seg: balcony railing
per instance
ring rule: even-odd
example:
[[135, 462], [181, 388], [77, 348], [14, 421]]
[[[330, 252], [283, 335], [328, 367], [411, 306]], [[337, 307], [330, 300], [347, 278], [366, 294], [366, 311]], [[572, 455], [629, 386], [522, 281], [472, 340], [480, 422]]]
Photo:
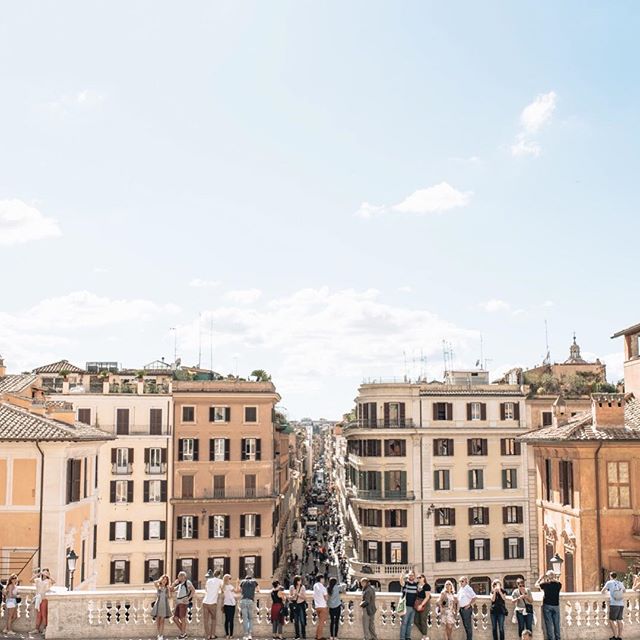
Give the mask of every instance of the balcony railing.
[[223, 489], [216, 489], [201, 491], [194, 497], [173, 498], [173, 502], [191, 502], [217, 500], [242, 500], [265, 499], [274, 498], [280, 495], [273, 490], [266, 488], [227, 488]]
[[368, 576], [400, 576], [405, 575], [414, 568], [413, 565], [405, 564], [383, 564], [352, 561], [351, 566], [355, 573], [357, 578]]
[[151, 475], [166, 474], [167, 464], [163, 463], [157, 465], [155, 464], [145, 463], [145, 473]]
[[373, 429], [385, 429], [408, 428], [414, 428], [414, 421], [410, 418], [406, 418], [404, 419], [379, 419], [375, 420], [369, 419], [357, 419], [350, 422], [345, 426], [348, 428]]
[[355, 498], [361, 500], [387, 500], [391, 501], [400, 500], [415, 500], [415, 495], [413, 491], [401, 490], [368, 490], [358, 489], [352, 486], [351, 489]]
[[132, 464], [130, 463], [124, 464], [112, 463], [112, 474], [117, 475], [130, 475], [132, 472]]

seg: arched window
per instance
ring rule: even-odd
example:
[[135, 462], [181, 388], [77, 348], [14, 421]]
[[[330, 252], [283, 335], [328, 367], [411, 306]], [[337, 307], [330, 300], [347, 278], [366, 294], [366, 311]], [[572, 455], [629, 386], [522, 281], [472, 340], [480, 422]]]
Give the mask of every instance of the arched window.
[[391, 581], [388, 586], [388, 591], [391, 592], [400, 592], [402, 587], [401, 588], [401, 583], [398, 581]]
[[477, 595], [488, 595], [490, 592], [490, 588], [491, 578], [483, 576], [481, 577], [472, 577], [469, 579], [469, 583]]
[[444, 588], [445, 583], [449, 580], [453, 583], [454, 590], [457, 590], [457, 581], [453, 578], [440, 578], [435, 581], [435, 591], [436, 593], [440, 593]]
[[524, 579], [524, 577], [520, 574], [513, 575], [504, 575], [503, 586], [504, 590], [508, 592], [508, 593], [516, 588], [516, 584], [517, 580]]

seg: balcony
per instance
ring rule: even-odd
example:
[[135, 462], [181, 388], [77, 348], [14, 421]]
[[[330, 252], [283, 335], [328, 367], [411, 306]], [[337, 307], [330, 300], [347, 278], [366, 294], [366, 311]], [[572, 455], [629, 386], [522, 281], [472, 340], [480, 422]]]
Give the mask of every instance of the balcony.
[[145, 463], [145, 473], [149, 475], [158, 475], [165, 474], [167, 469], [167, 463], [155, 464]]
[[357, 419], [350, 422], [346, 425], [347, 429], [391, 429], [414, 428], [414, 420], [409, 418], [395, 420], [389, 419], [380, 419], [376, 420], [366, 419]]
[[378, 576], [382, 577], [387, 576], [400, 576], [405, 575], [414, 568], [413, 565], [405, 564], [381, 564], [352, 561], [350, 564], [357, 578], [368, 576]]
[[132, 464], [130, 463], [124, 464], [112, 463], [111, 468], [112, 474], [117, 475], [132, 475]]
[[277, 498], [279, 494], [273, 490], [266, 488], [239, 488], [227, 488], [223, 489], [217, 489], [202, 491], [198, 492], [198, 496], [190, 497], [172, 498], [171, 503], [193, 503], [217, 501], [240, 500], [251, 500], [272, 499]]
[[359, 500], [386, 501], [411, 501], [415, 500], [415, 494], [413, 491], [401, 490], [362, 490], [352, 486], [348, 488], [351, 490], [354, 499]]

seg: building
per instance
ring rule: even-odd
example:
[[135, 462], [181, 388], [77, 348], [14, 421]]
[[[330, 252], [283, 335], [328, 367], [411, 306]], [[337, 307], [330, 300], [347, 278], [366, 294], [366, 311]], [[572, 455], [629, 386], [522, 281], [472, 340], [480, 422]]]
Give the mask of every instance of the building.
[[75, 588], [89, 589], [96, 587], [96, 544], [99, 518], [98, 513], [99, 495], [97, 481], [100, 449], [113, 437], [98, 429], [77, 421], [72, 406], [64, 401], [45, 401], [37, 375], [8, 375], [0, 357], [0, 571], [3, 577], [15, 571], [24, 582], [29, 580], [35, 567], [46, 566], [60, 585], [71, 586], [72, 578], [67, 569], [66, 556], [72, 549], [78, 556], [74, 580]]
[[410, 568], [425, 572], [440, 590], [445, 581], [467, 573], [476, 592], [487, 594], [492, 577], [500, 576], [509, 587], [519, 575], [530, 578], [537, 563], [537, 546], [528, 533], [535, 530], [535, 510], [528, 509], [531, 478], [527, 468], [526, 452], [516, 438], [526, 431], [525, 412], [526, 388], [519, 385], [490, 384], [487, 371], [448, 372], [443, 383], [373, 383], [361, 385], [357, 399], [357, 418], [344, 426], [348, 454], [346, 468], [348, 526], [358, 552], [358, 559], [351, 564], [355, 577], [369, 576], [384, 590], [398, 590], [400, 576]]
[[73, 408], [77, 421], [96, 427], [111, 434], [115, 439], [100, 450], [98, 462], [98, 521], [104, 524], [97, 531], [95, 582], [99, 588], [127, 585], [140, 586], [162, 575], [167, 568], [168, 546], [171, 533], [168, 498], [170, 481], [169, 468], [173, 412], [171, 390], [174, 368], [162, 361], [155, 361], [138, 370], [125, 369], [115, 362], [89, 362], [82, 368], [63, 360], [35, 369], [49, 398], [69, 403]]
[[640, 485], [640, 402], [630, 394], [593, 394], [590, 410], [562, 420], [554, 418], [554, 424], [524, 435], [521, 439], [533, 451], [536, 473], [536, 500], [539, 546], [544, 552], [540, 554], [538, 573], [550, 568], [551, 557], [558, 553], [563, 560], [561, 577], [565, 591], [594, 591], [600, 589], [607, 573], [613, 570], [623, 574], [631, 568], [637, 571], [640, 567], [640, 495], [637, 490]]
[[251, 572], [265, 585], [270, 584], [271, 577], [277, 573], [283, 554], [283, 534], [291, 505], [284, 514], [283, 505], [289, 482], [289, 435], [276, 419], [275, 407], [280, 398], [272, 382], [250, 382], [233, 379], [214, 381], [176, 381], [173, 387], [175, 428], [174, 437], [174, 487], [172, 499], [175, 536], [171, 542], [173, 563], [176, 572], [185, 570], [195, 584], [199, 584], [207, 568], [218, 569], [235, 576]]
[[614, 334], [612, 338], [624, 337], [624, 377], [625, 391], [633, 393], [636, 398], [640, 399], [640, 324], [636, 324], [620, 331]]

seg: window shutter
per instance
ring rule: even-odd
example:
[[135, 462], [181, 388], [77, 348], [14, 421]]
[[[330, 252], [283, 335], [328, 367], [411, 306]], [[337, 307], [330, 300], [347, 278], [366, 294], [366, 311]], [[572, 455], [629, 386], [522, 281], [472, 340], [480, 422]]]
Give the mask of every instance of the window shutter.
[[198, 527], [199, 521], [198, 517], [194, 515], [192, 520], [193, 524], [193, 538], [196, 539], [198, 538]]
[[149, 448], [145, 448], [144, 451], [144, 463], [147, 464], [149, 463], [150, 453], [150, 452]]
[[446, 416], [449, 421], [453, 420], [453, 404], [451, 403], [446, 403]]
[[224, 519], [224, 537], [226, 538], [230, 538], [230, 516], [225, 514]]
[[262, 576], [262, 570], [261, 556], [256, 556], [255, 559], [255, 573], [254, 577], [259, 580]]
[[468, 470], [468, 488], [471, 489], [474, 487], [473, 482], [473, 470]]
[[240, 537], [245, 537], [245, 516], [243, 513], [240, 517]]
[[111, 463], [114, 464], [117, 462], [117, 448], [112, 448], [111, 451]]
[[255, 517], [255, 523], [256, 521], [255, 527], [255, 531], [256, 537], [260, 537], [261, 535], [261, 516], [262, 515], [258, 514]]
[[377, 558], [378, 558], [377, 562], [380, 563], [384, 563], [384, 560], [382, 556], [383, 548], [382, 542], [380, 541], [378, 542], [377, 543]]
[[223, 560], [223, 570], [224, 574], [230, 574], [231, 570], [230, 569], [230, 558], [226, 556]]
[[457, 561], [456, 541], [457, 540], [453, 540], [450, 542], [451, 548], [451, 552], [452, 560], [453, 562]]
[[505, 420], [505, 403], [500, 403], [500, 420], [503, 421]]
[[453, 456], [454, 454], [454, 441], [453, 439], [449, 439], [448, 449], [449, 455]]
[[481, 420], [486, 421], [487, 417], [487, 408], [486, 403], [481, 403]]
[[438, 445], [439, 440], [438, 439], [434, 439], [433, 442], [433, 456], [439, 456]]
[[163, 463], [163, 464], [167, 462], [167, 450], [166, 448], [162, 448], [161, 451], [161, 463]]
[[456, 516], [455, 518], [456, 512], [455, 508], [449, 508], [450, 524], [451, 526], [455, 526], [456, 522]]
[[114, 542], [115, 538], [115, 522], [110, 522], [109, 529], [109, 540]]
[[436, 562], [440, 562], [441, 560], [441, 554], [440, 541], [436, 541], [435, 550], [435, 558]]
[[438, 419], [437, 417], [438, 415], [438, 410], [437, 403], [433, 403], [432, 407], [433, 419], [434, 421]]
[[405, 403], [403, 402], [404, 403], [399, 403], [399, 412], [400, 424], [403, 425], [405, 424], [405, 415], [406, 417]]
[[230, 459], [230, 439], [226, 438], [224, 442], [225, 452], [225, 461], [229, 461]]
[[472, 455], [472, 441], [471, 439], [467, 439], [467, 454], [468, 456]]
[[403, 564], [407, 564], [408, 562], [408, 550], [407, 543], [408, 542], [405, 541], [401, 542], [401, 563]]
[[143, 484], [143, 500], [145, 503], [149, 502], [149, 481], [145, 480]]
[[128, 462], [129, 464], [133, 464], [134, 460], [134, 450], [133, 448], [129, 448], [128, 451]]
[[209, 407], [209, 422], [214, 422], [215, 420], [215, 407]]
[[384, 403], [384, 424], [387, 425], [389, 424], [390, 416], [390, 408], [389, 403]]
[[490, 539], [488, 538], [484, 540], [484, 542], [485, 560], [490, 560], [491, 558]]
[[161, 502], [166, 502], [167, 500], [167, 481], [162, 479], [161, 484]]
[[389, 510], [385, 510], [384, 515], [385, 513], [384, 521], [385, 519], [385, 527], [387, 527], [387, 528], [391, 526], [390, 521], [391, 523], [391, 513]]
[[180, 515], [177, 519], [176, 536], [177, 539], [182, 539], [182, 518]]
[[242, 437], [241, 442], [241, 459], [242, 461], [246, 460], [246, 439]]
[[521, 442], [517, 440], [515, 442], [515, 446], [514, 450], [516, 455], [520, 455], [521, 453]]
[[113, 560], [110, 564], [110, 584], [115, 584], [115, 563]]
[[144, 566], [144, 582], [146, 582], [150, 581], [149, 568], [149, 561], [145, 559]]
[[504, 558], [505, 560], [509, 559], [509, 543], [508, 538], [504, 538], [503, 541], [503, 552]]
[[149, 521], [144, 521], [143, 524], [143, 539], [145, 540], [149, 540]]
[[209, 518], [209, 539], [214, 538], [214, 516], [210, 515]]
[[504, 469], [502, 471], [502, 487], [503, 489], [507, 488], [507, 471], [508, 470]]
[[225, 413], [225, 422], [229, 422], [231, 419], [231, 408], [229, 407], [225, 407], [224, 411]]
[[134, 485], [133, 481], [127, 481], [127, 501], [128, 503], [132, 503], [134, 499]]
[[193, 446], [193, 460], [198, 462], [199, 458], [199, 439], [194, 439]]
[[256, 461], [262, 460], [261, 459], [261, 439], [257, 437], [256, 442]]
[[518, 538], [518, 552], [519, 558], [524, 558], [524, 538]]
[[133, 540], [132, 539], [132, 522], [128, 520], [126, 528], [126, 539], [129, 541]]
[[439, 479], [439, 475], [438, 471], [434, 471], [434, 489], [437, 490], [441, 489]]
[[508, 522], [508, 507], [503, 506], [502, 509], [503, 524], [507, 524]]
[[129, 582], [130, 584], [130, 563], [129, 561], [125, 561], [124, 582], [128, 584]]
[[515, 420], [519, 420], [520, 416], [520, 407], [519, 402], [514, 402], [514, 418]]
[[179, 439], [178, 442], [178, 460], [181, 461], [183, 460], [183, 443], [184, 445], [183, 439]]
[[160, 525], [160, 539], [165, 541], [166, 537], [166, 522], [161, 520]]
[[502, 438], [501, 438], [500, 442], [501, 448], [501, 455], [506, 455], [506, 439]]
[[471, 561], [475, 560], [474, 553], [474, 539], [470, 539], [469, 542], [469, 560]]
[[482, 442], [482, 454], [486, 456], [487, 454], [488, 456], [488, 441], [487, 439], [483, 439]]
[[490, 522], [490, 511], [488, 507], [483, 507], [483, 523], [487, 526]]
[[470, 507], [468, 509], [468, 523], [469, 525], [473, 525], [474, 524], [473, 519], [473, 509], [474, 508]]
[[471, 403], [467, 403], [466, 408], [467, 406], [467, 419], [468, 421], [472, 420], [472, 405]]
[[116, 481], [110, 481], [110, 502], [115, 504], [116, 500]]
[[400, 519], [402, 528], [403, 527], [407, 527], [407, 512], [406, 510], [402, 510], [401, 513], [401, 517]]
[[245, 561], [245, 557], [241, 556], [239, 559], [239, 575], [242, 580], [246, 576]]
[[209, 461], [214, 461], [215, 455], [215, 440], [213, 439], [209, 439]]

